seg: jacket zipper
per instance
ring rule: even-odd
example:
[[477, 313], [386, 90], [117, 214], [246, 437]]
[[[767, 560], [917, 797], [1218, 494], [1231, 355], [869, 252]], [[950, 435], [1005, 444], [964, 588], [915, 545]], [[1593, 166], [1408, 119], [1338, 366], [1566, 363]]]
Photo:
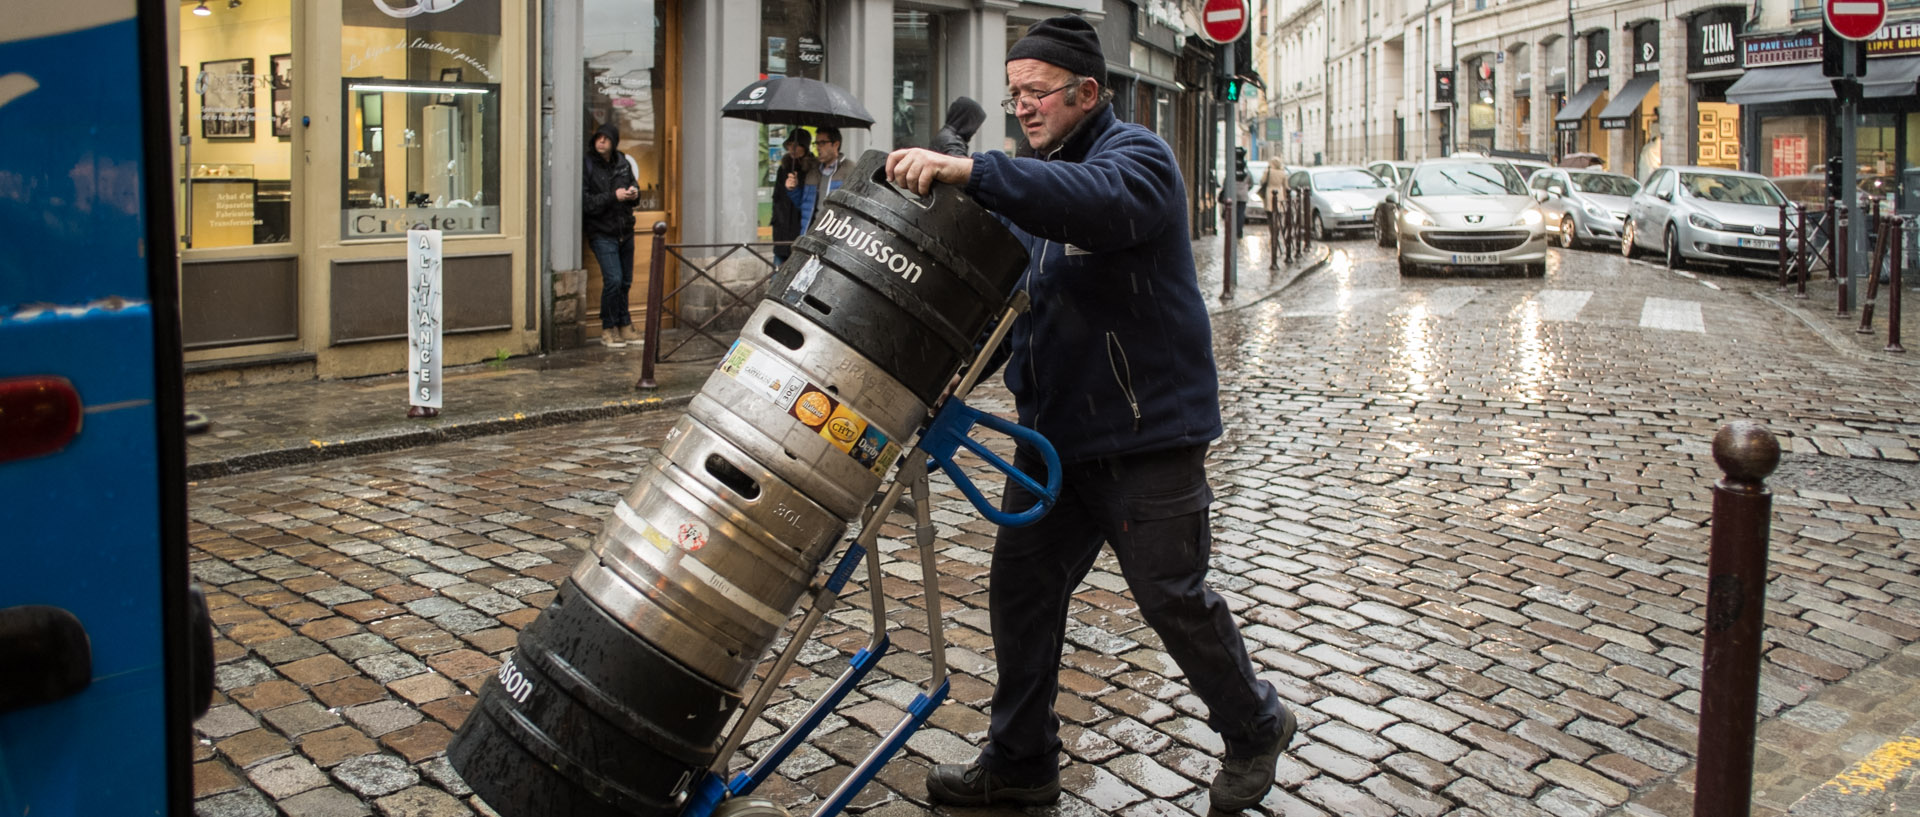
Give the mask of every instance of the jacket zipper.
[[[1109, 330], [1106, 334], [1110, 369], [1113, 373], [1132, 414], [1132, 430], [1137, 433], [1140, 429], [1141, 411], [1131, 384], [1130, 364], [1116, 334]], [[1117, 361], [1115, 355], [1118, 351]]]

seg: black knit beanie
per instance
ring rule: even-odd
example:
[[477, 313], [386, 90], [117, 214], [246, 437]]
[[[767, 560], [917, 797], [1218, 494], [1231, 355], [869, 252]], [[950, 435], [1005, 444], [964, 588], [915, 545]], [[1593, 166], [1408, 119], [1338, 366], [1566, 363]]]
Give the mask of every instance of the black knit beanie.
[[1097, 32], [1089, 22], [1077, 15], [1066, 15], [1035, 22], [1023, 37], [1007, 50], [1007, 61], [1035, 59], [1067, 69], [1075, 75], [1093, 77], [1104, 88], [1107, 83], [1106, 60], [1101, 48]]

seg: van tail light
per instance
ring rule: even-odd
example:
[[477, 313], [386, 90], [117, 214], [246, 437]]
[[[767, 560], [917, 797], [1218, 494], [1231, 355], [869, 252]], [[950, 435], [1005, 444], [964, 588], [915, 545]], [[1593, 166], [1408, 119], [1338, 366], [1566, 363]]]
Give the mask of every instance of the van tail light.
[[0, 379], [0, 462], [42, 456], [63, 449], [78, 433], [82, 423], [83, 407], [79, 396], [69, 380], [55, 376], [31, 376]]

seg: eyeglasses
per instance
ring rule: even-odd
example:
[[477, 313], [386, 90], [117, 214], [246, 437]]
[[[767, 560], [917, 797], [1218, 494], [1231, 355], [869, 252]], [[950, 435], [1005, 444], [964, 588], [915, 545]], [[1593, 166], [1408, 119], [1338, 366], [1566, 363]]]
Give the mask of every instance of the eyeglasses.
[[1045, 98], [1077, 85], [1080, 81], [1077, 79], [1057, 88], [1041, 93], [1035, 94], [1021, 93], [1017, 92], [1012, 96], [1006, 98], [1001, 101], [1001, 107], [1006, 114], [1015, 114], [1020, 101], [1029, 101], [1036, 109]]

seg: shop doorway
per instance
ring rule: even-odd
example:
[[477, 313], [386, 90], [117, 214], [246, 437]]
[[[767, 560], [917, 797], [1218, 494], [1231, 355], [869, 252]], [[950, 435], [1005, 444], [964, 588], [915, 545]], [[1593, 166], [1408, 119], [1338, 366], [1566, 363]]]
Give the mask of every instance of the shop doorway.
[[[629, 301], [636, 325], [640, 323], [647, 289], [653, 224], [664, 222], [670, 226], [668, 241], [674, 241], [678, 223], [679, 151], [677, 132], [680, 119], [680, 4], [669, 0], [585, 0], [583, 7], [584, 110], [582, 137], [611, 122], [622, 133], [618, 150], [633, 162], [640, 196], [635, 215], [635, 260]], [[591, 332], [598, 326], [600, 294], [604, 282], [597, 261], [582, 239], [582, 259], [587, 272], [585, 321]]]

